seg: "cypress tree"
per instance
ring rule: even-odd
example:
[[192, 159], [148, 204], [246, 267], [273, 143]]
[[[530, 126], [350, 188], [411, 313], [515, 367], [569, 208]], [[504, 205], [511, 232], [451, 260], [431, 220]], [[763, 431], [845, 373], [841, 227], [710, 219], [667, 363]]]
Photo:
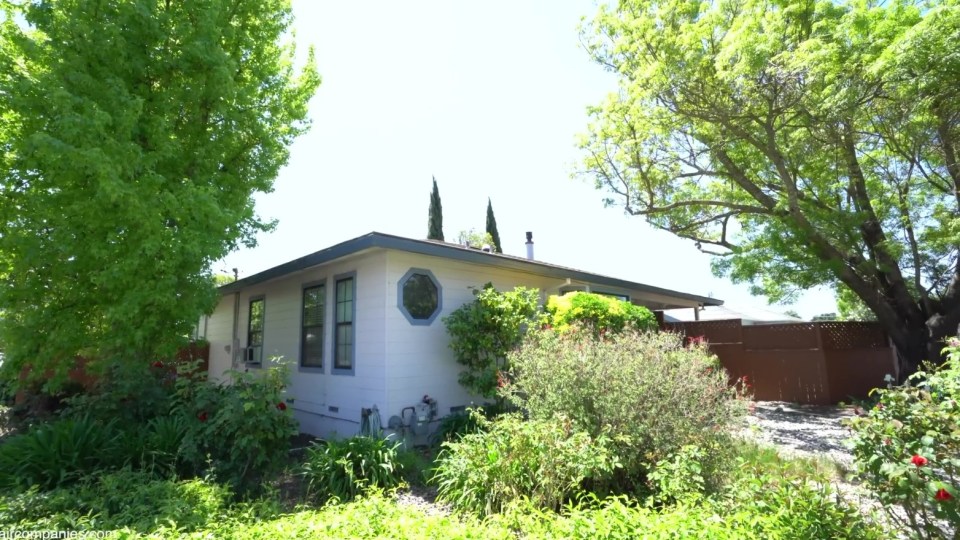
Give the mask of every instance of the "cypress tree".
[[437, 184], [434, 176], [433, 181], [433, 186], [430, 201], [428, 221], [428, 239], [443, 241], [444, 237], [442, 229], [442, 206]]
[[493, 247], [496, 253], [502, 253], [501, 245], [491, 201], [488, 196], [488, 204], [486, 218], [486, 231], [492, 238], [494, 245]]

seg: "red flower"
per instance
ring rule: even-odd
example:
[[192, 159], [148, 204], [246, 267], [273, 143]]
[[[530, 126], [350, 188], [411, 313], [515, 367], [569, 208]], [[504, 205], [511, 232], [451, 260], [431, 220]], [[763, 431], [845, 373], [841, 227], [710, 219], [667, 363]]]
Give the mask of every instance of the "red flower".
[[935, 500], [940, 501], [947, 501], [952, 499], [953, 497], [948, 491], [941, 487], [934, 496]]
[[285, 411], [287, 408], [287, 406], [285, 402], [280, 402], [275, 406], [281, 411]]
[[164, 366], [163, 362], [158, 360], [152, 363], [152, 366], [155, 368], [163, 368]]
[[202, 411], [197, 415], [197, 419], [201, 422], [206, 422], [208, 418], [207, 412], [206, 411]]
[[928, 462], [927, 458], [916, 454], [912, 457], [911, 461], [915, 466], [920, 467], [925, 466]]

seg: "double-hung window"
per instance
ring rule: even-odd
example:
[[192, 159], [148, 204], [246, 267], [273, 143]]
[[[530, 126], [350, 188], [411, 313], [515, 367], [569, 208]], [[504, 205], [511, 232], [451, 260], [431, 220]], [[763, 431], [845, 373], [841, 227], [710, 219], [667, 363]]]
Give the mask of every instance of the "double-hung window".
[[262, 363], [264, 328], [264, 314], [265, 302], [263, 297], [251, 298], [249, 305], [247, 345], [245, 362], [248, 364], [257, 365], [263, 364]]
[[354, 327], [355, 305], [355, 282], [353, 276], [336, 280], [334, 346], [333, 372], [353, 372], [354, 364]]
[[320, 284], [303, 288], [302, 297], [303, 310], [302, 315], [301, 344], [301, 366], [309, 368], [323, 368], [324, 330], [325, 298], [325, 284]]

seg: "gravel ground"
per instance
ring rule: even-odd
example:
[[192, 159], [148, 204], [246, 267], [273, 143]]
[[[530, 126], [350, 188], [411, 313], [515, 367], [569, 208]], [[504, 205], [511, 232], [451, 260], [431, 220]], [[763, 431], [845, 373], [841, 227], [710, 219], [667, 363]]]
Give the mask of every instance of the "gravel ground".
[[852, 469], [853, 457], [849, 449], [844, 446], [844, 440], [850, 436], [850, 430], [841, 423], [844, 419], [854, 417], [853, 409], [828, 406], [799, 405], [793, 403], [768, 401], [756, 403], [755, 412], [748, 417], [748, 427], [743, 434], [761, 443], [773, 445], [785, 456], [811, 457], [824, 457], [834, 461], [846, 469]]

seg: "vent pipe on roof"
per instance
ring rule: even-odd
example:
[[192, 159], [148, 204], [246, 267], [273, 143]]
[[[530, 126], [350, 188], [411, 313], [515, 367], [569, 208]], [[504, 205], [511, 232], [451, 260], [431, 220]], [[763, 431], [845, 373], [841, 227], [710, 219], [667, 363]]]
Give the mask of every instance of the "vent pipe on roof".
[[534, 260], [534, 246], [532, 238], [532, 232], [527, 231], [526, 234], [526, 258], [529, 260]]

